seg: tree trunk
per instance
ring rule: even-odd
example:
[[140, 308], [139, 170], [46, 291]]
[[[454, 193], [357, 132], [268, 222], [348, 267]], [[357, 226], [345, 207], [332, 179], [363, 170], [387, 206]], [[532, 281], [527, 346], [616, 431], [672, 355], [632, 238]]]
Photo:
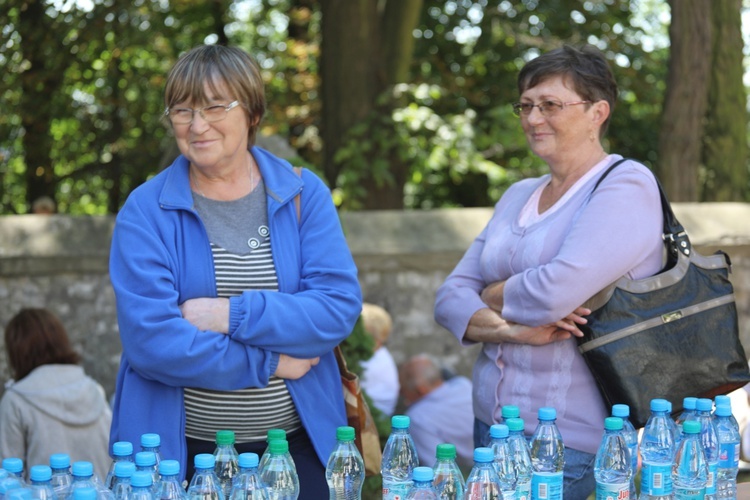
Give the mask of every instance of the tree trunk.
[[672, 201], [698, 201], [698, 172], [702, 154], [703, 120], [708, 106], [708, 93], [710, 81], [712, 32], [711, 11], [712, 0], [670, 0], [672, 18], [669, 30], [671, 46], [666, 93], [660, 133], [659, 154], [660, 176], [667, 194]]
[[745, 106], [746, 94], [743, 82], [743, 42], [741, 28], [742, 0], [714, 0], [712, 4], [713, 8], [713, 50], [710, 91], [708, 97], [708, 108], [706, 113], [703, 156], [706, 172], [705, 186], [701, 197], [701, 201], [744, 201], [744, 195], [748, 189], [747, 141], [747, 114]]

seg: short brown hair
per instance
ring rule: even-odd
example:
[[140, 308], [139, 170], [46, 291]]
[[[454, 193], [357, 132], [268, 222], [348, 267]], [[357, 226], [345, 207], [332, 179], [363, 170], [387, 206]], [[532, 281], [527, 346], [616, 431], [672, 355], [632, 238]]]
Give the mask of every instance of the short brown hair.
[[39, 308], [24, 308], [10, 320], [5, 329], [5, 346], [13, 376], [15, 380], [21, 380], [37, 367], [47, 364], [79, 364], [80, 356], [71, 347], [67, 333], [60, 320], [48, 310]]
[[169, 73], [166, 81], [164, 98], [167, 109], [179, 103], [191, 100], [194, 106], [204, 105], [208, 99], [205, 90], [205, 85], [215, 92], [224, 83], [232, 94], [232, 98], [238, 100], [247, 114], [250, 125], [249, 134], [249, 145], [253, 145], [260, 122], [266, 111], [265, 91], [260, 69], [256, 61], [242, 49], [218, 45], [201, 45], [182, 55]]

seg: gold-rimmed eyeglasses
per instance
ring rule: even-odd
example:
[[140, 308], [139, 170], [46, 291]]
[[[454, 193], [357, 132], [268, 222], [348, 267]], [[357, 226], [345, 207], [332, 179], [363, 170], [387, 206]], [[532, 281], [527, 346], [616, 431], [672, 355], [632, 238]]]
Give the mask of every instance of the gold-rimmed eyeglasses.
[[538, 104], [534, 104], [530, 102], [519, 102], [512, 104], [514, 114], [519, 117], [524, 116], [529, 116], [534, 108], [538, 108], [541, 114], [546, 117], [552, 116], [568, 106], [591, 103], [587, 100], [568, 102], [561, 102], [553, 100], [545, 100]]
[[217, 122], [223, 120], [227, 115], [229, 111], [239, 105], [239, 101], [235, 100], [227, 105], [212, 105], [197, 109], [189, 108], [178, 108], [174, 107], [165, 109], [164, 115], [170, 119], [173, 124], [190, 124], [193, 120], [196, 112], [207, 122]]

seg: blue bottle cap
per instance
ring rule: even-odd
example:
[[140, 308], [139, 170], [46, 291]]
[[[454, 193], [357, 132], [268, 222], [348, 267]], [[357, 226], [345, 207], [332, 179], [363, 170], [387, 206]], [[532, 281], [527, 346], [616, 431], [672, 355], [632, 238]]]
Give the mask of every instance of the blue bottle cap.
[[505, 419], [512, 418], [516, 418], [520, 417], [520, 410], [518, 406], [514, 405], [504, 405], [501, 410], [502, 418]]
[[510, 431], [514, 432], [523, 431], [525, 423], [523, 419], [519, 418], [511, 418], [506, 420], [506, 423]]
[[509, 429], [508, 425], [504, 424], [493, 424], [490, 428], [490, 438], [506, 438], [509, 433]]
[[112, 451], [113, 457], [121, 457], [128, 456], [133, 454], [133, 446], [131, 442], [124, 441], [120, 441], [113, 444]]
[[7, 492], [5, 496], [7, 500], [32, 500], [33, 497], [31, 489], [27, 488], [19, 487], [20, 488], [15, 488]]
[[410, 418], [405, 415], [394, 415], [391, 420], [392, 428], [399, 429], [408, 429], [410, 425]]
[[72, 464], [72, 476], [84, 477], [93, 476], [93, 463], [86, 461], [77, 461]]
[[148, 487], [152, 486], [153, 482], [153, 477], [149, 472], [145, 471], [135, 471], [131, 477], [131, 486], [136, 487]]
[[722, 417], [728, 417], [732, 416], [732, 413], [731, 406], [727, 404], [723, 403], [717, 403], [715, 413], [715, 415]]
[[213, 469], [215, 464], [215, 458], [213, 454], [205, 453], [195, 455], [194, 460], [194, 467], [197, 469]]
[[127, 461], [121, 461], [115, 463], [114, 474], [117, 477], [123, 478], [127, 478], [131, 477], [136, 470], [136, 466], [133, 462]]
[[668, 404], [667, 400], [663, 399], [652, 399], [650, 403], [650, 408], [652, 412], [664, 412], [668, 410]]
[[97, 500], [97, 492], [95, 488], [91, 487], [83, 487], [81, 488], [77, 488], [73, 490], [72, 495], [73, 500]]
[[716, 405], [723, 404], [728, 404], [731, 408], [731, 397], [727, 395], [719, 395], [715, 396], [714, 401]]
[[141, 435], [140, 442], [141, 446], [145, 448], [155, 448], [160, 446], [160, 435], [155, 433], [146, 433]]
[[412, 477], [414, 481], [418, 481], [422, 482], [433, 481], [434, 473], [432, 468], [424, 466], [420, 466], [413, 469]]
[[538, 411], [538, 420], [549, 421], [556, 419], [556, 412], [555, 408], [551, 407], [541, 407]]
[[622, 430], [623, 426], [623, 422], [622, 418], [618, 417], [607, 417], [604, 422], [604, 426], [605, 430]]
[[474, 450], [473, 454], [473, 458], [475, 462], [484, 463], [489, 463], [494, 461], [494, 453], [491, 448], [483, 447], [479, 447]]
[[11, 473], [18, 474], [22, 472], [24, 467], [23, 460], [19, 458], [15, 457], [7, 457], [2, 460], [2, 468]]
[[52, 478], [52, 473], [51, 468], [47, 465], [35, 465], [31, 468], [29, 477], [33, 481], [48, 481]]
[[683, 400], [683, 409], [686, 410], [691, 410], [691, 411], [696, 409], [697, 399], [696, 397], [685, 397]]
[[164, 460], [160, 462], [158, 467], [159, 473], [163, 476], [167, 476], [178, 475], [180, 471], [180, 465], [179, 461], [170, 459], [171, 460]]
[[157, 462], [155, 453], [151, 451], [142, 451], [135, 454], [135, 462], [136, 466], [142, 467], [146, 467], [155, 466]]
[[248, 452], [247, 453], [243, 453], [239, 455], [238, 462], [238, 466], [242, 468], [254, 468], [258, 466], [259, 462], [259, 458], [257, 454]]
[[701, 423], [697, 420], [688, 420], [682, 423], [682, 427], [683, 433], [688, 434], [696, 434], [700, 433], [701, 429]]
[[70, 456], [66, 453], [57, 453], [51, 455], [49, 460], [49, 464], [51, 468], [56, 469], [61, 469], [70, 467]]
[[713, 410], [713, 400], [706, 398], [698, 398], [696, 406], [696, 410], [700, 412], [709, 412]]
[[630, 414], [630, 407], [626, 404], [616, 404], [612, 406], [612, 416], [623, 418], [628, 418]]

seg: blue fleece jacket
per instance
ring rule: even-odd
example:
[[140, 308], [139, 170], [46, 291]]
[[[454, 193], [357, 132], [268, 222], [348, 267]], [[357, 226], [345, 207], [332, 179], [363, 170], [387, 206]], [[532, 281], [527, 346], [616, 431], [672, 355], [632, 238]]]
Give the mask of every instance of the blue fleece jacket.
[[[328, 188], [309, 170], [297, 175], [288, 163], [255, 146], [251, 151], [264, 179], [273, 258], [278, 276], [279, 292], [249, 290], [230, 299], [229, 335], [199, 330], [181, 316], [179, 305], [190, 298], [217, 297], [212, 255], [206, 229], [194, 209], [188, 175], [188, 160], [181, 155], [171, 166], [133, 191], [117, 216], [110, 256], [110, 276], [116, 294], [117, 313], [123, 351], [117, 381], [109, 448], [117, 441], [140, 442], [141, 433], [153, 432], [160, 434], [162, 457], [180, 460], [184, 477], [187, 457], [183, 387], [228, 390], [265, 386], [276, 369], [280, 353], [299, 358], [321, 357], [320, 363], [300, 379], [285, 381], [302, 422], [323, 465], [334, 447], [337, 426], [346, 425], [341, 383], [333, 348], [349, 334], [361, 311], [361, 295], [356, 268], [344, 237]], [[301, 213], [298, 219], [293, 198], [301, 192]]]

